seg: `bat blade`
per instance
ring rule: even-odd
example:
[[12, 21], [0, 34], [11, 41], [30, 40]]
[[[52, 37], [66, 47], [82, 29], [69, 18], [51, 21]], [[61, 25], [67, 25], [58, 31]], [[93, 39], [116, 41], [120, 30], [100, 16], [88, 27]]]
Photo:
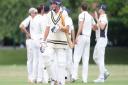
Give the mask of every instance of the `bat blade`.
[[74, 48], [74, 45], [70, 38], [68, 33], [65, 33], [67, 40], [68, 44], [70, 48]]

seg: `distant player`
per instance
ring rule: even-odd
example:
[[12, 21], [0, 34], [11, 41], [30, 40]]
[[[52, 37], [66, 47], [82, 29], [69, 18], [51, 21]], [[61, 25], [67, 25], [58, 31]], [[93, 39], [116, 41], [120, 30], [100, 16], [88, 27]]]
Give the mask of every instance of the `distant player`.
[[30, 83], [34, 82], [32, 80], [33, 66], [33, 45], [31, 37], [30, 28], [30, 23], [33, 18], [34, 20], [34, 18], [37, 14], [37, 9], [33, 8], [30, 8], [29, 11], [29, 15], [26, 19], [22, 21], [19, 27], [20, 27], [21, 31], [25, 33], [26, 35], [26, 40], [27, 54], [27, 64], [28, 78], [28, 82], [32, 82]]
[[[38, 49], [39, 50], [39, 54], [41, 54], [37, 57], [39, 57], [38, 60], [38, 70], [37, 79], [37, 83], [48, 83], [48, 74], [46, 68], [44, 64], [44, 60], [41, 52], [40, 51], [40, 45]], [[38, 28], [41, 28], [39, 30], [41, 31], [39, 43], [40, 44], [43, 37], [42, 36], [44, 33], [44, 31], [46, 27], [46, 18], [45, 13], [46, 15], [45, 11], [46, 13], [45, 9], [46, 11], [46, 6], [42, 4], [43, 5], [41, 5], [37, 8], [38, 10], [38, 16], [40, 17], [35, 17], [39, 20], [37, 21], [39, 25]], [[49, 7], [48, 6], [47, 11], [49, 11]]]
[[78, 31], [76, 37], [75, 43], [76, 41], [76, 43], [74, 51], [74, 58], [73, 56], [74, 60], [74, 62], [73, 69], [74, 67], [73, 71], [73, 75], [72, 77], [74, 82], [77, 78], [78, 74], [78, 66], [81, 59], [82, 58], [83, 67], [82, 72], [82, 79], [83, 83], [87, 83], [88, 75], [88, 69], [89, 59], [90, 45], [90, 41], [91, 33], [92, 29], [95, 24], [93, 17], [89, 14], [87, 10], [88, 8], [87, 4], [85, 3], [84, 2], [81, 6], [81, 13], [79, 15], [79, 26]]
[[103, 82], [105, 81], [103, 80], [106, 80], [109, 75], [109, 74], [106, 68], [105, 67], [105, 62], [104, 64], [105, 56], [105, 49], [107, 45], [107, 40], [108, 40], [107, 38], [108, 24], [107, 14], [105, 13], [106, 9], [106, 5], [104, 4], [100, 4], [98, 10], [98, 15], [96, 11], [95, 13], [95, 18], [97, 22], [96, 37], [96, 43], [93, 55], [93, 58], [95, 62], [98, 66], [100, 73], [97, 79], [93, 81], [96, 83]]

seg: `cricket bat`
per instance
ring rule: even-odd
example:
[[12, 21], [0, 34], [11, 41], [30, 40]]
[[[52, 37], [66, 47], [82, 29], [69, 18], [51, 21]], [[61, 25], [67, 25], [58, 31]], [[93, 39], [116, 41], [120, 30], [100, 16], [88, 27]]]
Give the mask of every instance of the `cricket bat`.
[[68, 44], [70, 48], [74, 48], [74, 46], [73, 41], [72, 43], [70, 36], [69, 38], [69, 34], [65, 32], [65, 33], [67, 40]]

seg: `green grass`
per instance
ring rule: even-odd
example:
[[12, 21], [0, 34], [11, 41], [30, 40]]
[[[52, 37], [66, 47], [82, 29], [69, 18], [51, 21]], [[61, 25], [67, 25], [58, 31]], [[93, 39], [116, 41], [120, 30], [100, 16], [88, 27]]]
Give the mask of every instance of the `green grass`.
[[[128, 65], [107, 65], [107, 67], [109, 71], [111, 74], [109, 78], [105, 81], [105, 83], [100, 84], [96, 84], [92, 82], [95, 78], [96, 80], [97, 74], [98, 76], [98, 71], [97, 66], [93, 65], [89, 65], [89, 81], [86, 85], [126, 85], [128, 84]], [[24, 65], [7, 65], [5, 66], [0, 66], [0, 85], [31, 85], [27, 83], [27, 79], [26, 66]], [[81, 78], [81, 65], [79, 69], [80, 70], [79, 73], [79, 80], [78, 80], [74, 83], [68, 83], [65, 85], [85, 85], [85, 84], [82, 83]], [[32, 84], [35, 85], [50, 85], [48, 84]]]
[[[31, 85], [27, 83], [26, 59], [26, 49], [22, 49], [18, 48], [14, 49], [15, 48], [0, 48], [0, 85]], [[98, 70], [96, 66], [91, 64], [90, 66], [89, 64], [89, 83], [85, 84], [88, 85], [127, 85], [128, 83], [128, 48], [107, 48], [106, 51], [106, 59], [107, 67], [111, 74], [111, 75], [105, 83], [101, 84], [95, 84], [92, 82], [98, 75]], [[84, 85], [81, 80], [81, 74], [79, 74], [79, 80], [74, 83], [68, 83], [65, 85]], [[92, 47], [90, 54], [91, 54], [90, 59], [90, 63], [94, 63], [92, 59], [93, 48]], [[78, 69], [80, 70], [79, 73], [81, 73], [81, 67]], [[38, 85], [42, 85], [42, 84], [36, 84]], [[50, 84], [46, 84], [47, 85], [49, 85]]]
[[1, 48], [0, 51], [0, 65], [11, 65], [16, 64], [17, 65], [26, 64], [26, 49], [16, 48], [17, 49], [13, 48]]
[[[22, 48], [23, 49], [19, 48], [15, 48], [17, 49], [11, 48], [0, 48], [0, 65], [25, 65], [26, 63], [26, 49]], [[104, 61], [108, 64], [128, 64], [128, 48], [120, 48], [114, 47], [116, 48], [107, 48], [106, 50], [106, 54], [105, 58], [107, 59]], [[93, 58], [92, 60], [93, 48], [91, 48], [90, 55], [90, 63], [94, 63]]]

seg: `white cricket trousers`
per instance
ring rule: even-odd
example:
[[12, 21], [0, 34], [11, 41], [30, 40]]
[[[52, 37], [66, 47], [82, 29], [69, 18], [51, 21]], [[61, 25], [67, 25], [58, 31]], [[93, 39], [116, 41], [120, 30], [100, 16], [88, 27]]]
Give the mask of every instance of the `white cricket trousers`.
[[87, 82], [88, 72], [88, 68], [89, 58], [90, 44], [90, 37], [85, 35], [81, 35], [78, 37], [78, 41], [76, 45], [75, 44], [74, 54], [74, 58], [73, 56], [74, 60], [73, 71], [73, 76], [71, 76], [75, 79], [77, 79], [78, 75], [78, 66], [82, 56], [83, 69], [82, 67], [82, 78], [83, 82]]
[[27, 53], [27, 68], [28, 76], [28, 80], [31, 80], [33, 69], [33, 50], [32, 45], [33, 47], [32, 42], [32, 40], [30, 39], [26, 39], [26, 43]]
[[[33, 39], [33, 67], [32, 80], [36, 80], [38, 83], [38, 81], [41, 82], [43, 81], [43, 75], [44, 73], [43, 74], [44, 70], [44, 65], [43, 58], [42, 54], [40, 50], [40, 40], [38, 39], [39, 40]], [[45, 71], [45, 73], [46, 73], [46, 72]]]
[[66, 75], [69, 79], [72, 75], [73, 69], [73, 57], [72, 59], [73, 55], [72, 56], [73, 53], [71, 48], [68, 48], [66, 51]]
[[97, 42], [94, 49], [93, 58], [95, 62], [98, 66], [100, 72], [99, 77], [100, 78], [104, 78], [104, 73], [106, 70], [104, 61], [105, 59], [105, 50], [107, 43], [107, 38], [97, 38]]
[[62, 84], [63, 85], [65, 84], [65, 73], [66, 59], [66, 50], [62, 48], [57, 48], [47, 47], [44, 54], [45, 60], [45, 64], [48, 71], [49, 75], [51, 79], [52, 80], [57, 81], [57, 82]]

